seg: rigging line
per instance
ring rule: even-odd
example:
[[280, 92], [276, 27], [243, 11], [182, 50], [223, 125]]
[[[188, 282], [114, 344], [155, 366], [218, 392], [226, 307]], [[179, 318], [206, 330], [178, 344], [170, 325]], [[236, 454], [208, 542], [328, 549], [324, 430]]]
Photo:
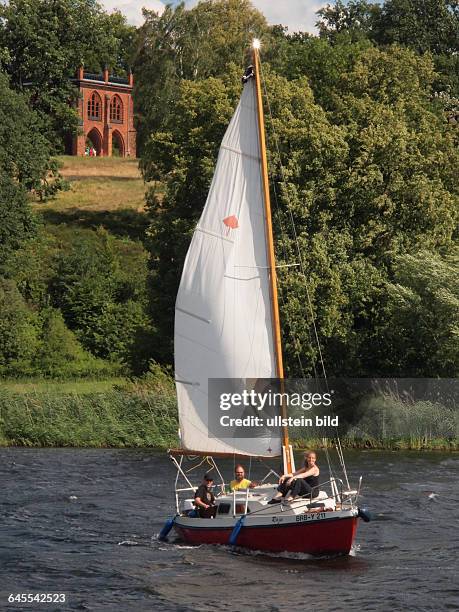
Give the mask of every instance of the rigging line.
[[[303, 377], [305, 377], [305, 373], [301, 358], [300, 352], [298, 348], [298, 342], [293, 332], [293, 327], [289, 318], [285, 300], [284, 299], [282, 290], [280, 290], [278, 294], [282, 303], [289, 328], [289, 332], [292, 338], [294, 346], [294, 351], [298, 359], [301, 373]], [[284, 261], [288, 261], [286, 245], [286, 233], [282, 222], [282, 218], [280, 214], [280, 209], [274, 185], [274, 192], [275, 200], [281, 232], [282, 239], [281, 242], [281, 247]], [[292, 265], [297, 266], [301, 264], [286, 264], [285, 267]], [[276, 265], [276, 268], [281, 267]]]
[[[305, 369], [302, 362], [299, 342], [294, 332], [294, 327], [288, 313], [288, 309], [286, 307], [286, 302], [283, 295], [282, 289], [279, 293], [283, 308], [284, 313], [286, 317], [289, 329], [289, 333], [292, 339], [294, 347], [294, 351], [298, 361], [302, 377], [305, 378]], [[277, 218], [279, 222], [281, 233], [281, 248], [284, 261], [288, 261], [287, 246], [286, 248], [287, 236], [287, 232], [285, 231], [279, 204], [275, 183], [273, 182], [274, 201], [276, 206]], [[315, 365], [313, 362], [313, 367], [315, 371]], [[294, 265], [300, 265], [299, 263]]]
[[206, 460], [206, 457], [204, 457], [198, 464], [193, 466], [193, 464], [187, 471], [186, 469], [186, 473], [189, 473], [200, 467]]
[[[282, 304], [283, 304], [289, 326], [289, 333], [293, 341], [294, 350], [298, 360], [302, 377], [306, 379], [305, 370], [301, 357], [300, 344], [294, 330], [294, 326], [288, 314], [288, 310], [286, 307], [286, 303], [283, 297], [283, 292], [280, 292]], [[273, 187], [274, 199], [276, 206], [277, 217], [280, 225], [282, 241], [282, 247], [284, 260], [288, 260], [287, 249], [284, 242], [286, 242], [287, 232], [285, 231], [277, 193], [276, 185], [273, 181]], [[315, 360], [312, 362], [315, 378], [318, 379], [318, 378]], [[311, 348], [313, 345], [310, 327], [308, 325], [308, 332]]]
[[343, 471], [348, 489], [349, 491], [350, 487], [347, 472], [345, 464], [343, 452], [341, 444], [339, 437], [337, 439], [339, 450], [339, 455]]
[[[290, 206], [286, 206], [293, 231], [297, 252], [302, 274], [305, 282], [305, 287], [312, 325], [321, 365], [327, 391], [329, 392], [327, 376], [316, 324], [306, 277], [304, 264], [299, 245], [299, 241], [293, 216]], [[281, 157], [278, 137], [273, 123], [273, 119], [270, 101], [263, 73], [263, 69], [260, 61], [259, 63], [261, 79], [268, 108], [268, 112], [271, 122], [274, 143], [278, 157], [282, 180], [285, 184], [285, 175]], [[324, 449], [330, 475], [332, 475], [332, 468], [330, 456], [326, 442], [327, 436], [325, 427], [322, 427], [324, 434]], [[285, 237], [275, 183], [273, 185], [274, 193], [277, 211], [281, 229], [281, 234], [283, 238]], [[302, 367], [299, 351], [296, 352], [300, 363], [300, 368], [304, 377], [304, 371]], [[317, 369], [313, 361], [313, 366], [315, 378], [318, 379]], [[291, 332], [294, 339], [294, 345], [296, 345], [297, 340], [292, 330]], [[344, 457], [340, 457], [340, 461], [343, 466], [344, 463]], [[338, 430], [339, 429], [335, 428], [336, 436], [339, 440]], [[311, 331], [309, 327], [309, 334], [311, 339]], [[345, 466], [343, 470], [346, 478]]]
[[[305, 369], [301, 357], [300, 344], [294, 330], [294, 326], [288, 315], [288, 310], [283, 295], [282, 290], [279, 295], [284, 308], [284, 312], [287, 316], [287, 321], [289, 325], [289, 334], [293, 341], [294, 349], [299, 365], [302, 377], [305, 378]], [[284, 260], [288, 261], [286, 241], [287, 234], [283, 222], [280, 208], [278, 195], [275, 183], [273, 181], [273, 189], [277, 215], [281, 232], [281, 247]], [[329, 454], [326, 442], [324, 442], [324, 449], [330, 476], [332, 478], [333, 472]], [[315, 328], [316, 335], [316, 340], [321, 358], [322, 366], [326, 381], [326, 377], [317, 331]], [[299, 252], [299, 245], [292, 214], [290, 210], [289, 211], [292, 225], [294, 229], [297, 249]], [[311, 318], [315, 327], [315, 322], [306, 282], [305, 284], [306, 290], [311, 312]], [[268, 103], [269, 112], [272, 124], [272, 115], [264, 79], [263, 84], [266, 99]], [[279, 158], [282, 175], [285, 180], [279, 148], [276, 141], [275, 144]], [[315, 379], [319, 380], [315, 359], [312, 364]], [[308, 332], [311, 348], [313, 344], [310, 325], [308, 327]], [[300, 255], [300, 264], [303, 276], [306, 279], [304, 271], [304, 266]], [[326, 441], [326, 431], [323, 427], [324, 438]]]
[[[274, 199], [276, 206], [277, 214], [281, 231], [282, 243], [282, 248], [284, 259], [287, 260], [287, 250], [284, 241], [285, 241], [286, 233], [284, 227], [275, 183], [273, 183]], [[287, 314], [287, 317], [289, 325], [289, 331], [293, 340], [295, 352], [298, 360], [303, 378], [305, 378], [305, 372], [301, 358], [299, 343]], [[333, 477], [334, 470], [330, 455], [328, 451], [326, 431], [324, 427], [322, 427], [323, 433], [323, 447], [328, 467], [330, 478]], [[315, 361], [313, 361], [312, 366], [314, 371], [315, 379], [318, 380], [318, 376]], [[310, 326], [308, 332], [311, 346], [313, 345]], [[285, 302], [281, 291], [281, 300], [284, 307], [285, 307]], [[288, 312], [285, 308], [284, 311]]]
[[[300, 349], [298, 340], [294, 332], [294, 328], [286, 307], [286, 302], [283, 295], [282, 289], [280, 292], [280, 297], [289, 328], [289, 333], [293, 341], [294, 349], [299, 365], [302, 377], [305, 378], [305, 369], [302, 362]], [[284, 227], [275, 183], [273, 182], [272, 186], [273, 186], [274, 199], [276, 207], [277, 217], [281, 232], [281, 248], [284, 261], [288, 261], [287, 242], [288, 235]], [[298, 266], [302, 264], [294, 264]]]
[[[327, 377], [321, 348], [311, 300], [306, 280], [307, 282], [303, 260], [299, 246], [299, 242], [292, 212], [289, 206], [287, 207], [293, 230], [298, 257], [305, 282], [305, 286], [308, 304], [316, 342], [318, 350], [324, 378], [327, 382]], [[273, 131], [275, 147], [280, 161], [280, 168], [283, 182], [286, 183], [284, 169], [282, 164], [278, 138], [273, 124], [271, 107], [263, 75], [263, 70], [260, 61], [260, 75], [262, 78], [263, 86], [268, 107], [268, 111], [271, 121]], [[328, 389], [328, 385], [326, 381], [327, 391]]]

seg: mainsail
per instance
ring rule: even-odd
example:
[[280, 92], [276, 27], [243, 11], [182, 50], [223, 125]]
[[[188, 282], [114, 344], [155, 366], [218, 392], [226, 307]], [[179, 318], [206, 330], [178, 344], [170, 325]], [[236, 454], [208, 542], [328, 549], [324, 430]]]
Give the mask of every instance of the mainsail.
[[211, 453], [231, 453], [256, 456], [278, 456], [281, 448], [280, 433], [263, 431], [260, 437], [249, 438], [221, 439], [208, 437], [208, 411], [221, 411], [218, 405], [208, 405], [208, 378], [252, 379], [276, 377], [264, 209], [260, 149], [257, 121], [257, 100], [254, 78], [249, 78], [245, 84], [240, 100], [222, 142], [213, 179], [204, 209], [193, 236], [185, 262], [176, 302], [175, 319], [175, 371], [182, 447], [187, 450]]

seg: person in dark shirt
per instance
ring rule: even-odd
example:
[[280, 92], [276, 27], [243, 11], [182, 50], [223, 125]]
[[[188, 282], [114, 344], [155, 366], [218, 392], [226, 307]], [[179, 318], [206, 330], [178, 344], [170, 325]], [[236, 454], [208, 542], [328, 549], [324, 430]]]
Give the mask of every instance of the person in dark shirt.
[[194, 502], [199, 516], [201, 518], [214, 518], [216, 513], [217, 508], [214, 504], [215, 498], [211, 490], [213, 483], [213, 478], [208, 474], [206, 474], [203, 479], [194, 496], [195, 500]]

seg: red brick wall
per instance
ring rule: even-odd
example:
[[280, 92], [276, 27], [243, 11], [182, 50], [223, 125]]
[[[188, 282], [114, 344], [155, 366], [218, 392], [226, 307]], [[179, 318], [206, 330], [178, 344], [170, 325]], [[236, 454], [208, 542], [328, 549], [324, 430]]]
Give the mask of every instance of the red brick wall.
[[[104, 73], [105, 83], [80, 78], [84, 75], [80, 69], [78, 75], [79, 98], [78, 109], [80, 120], [80, 132], [74, 139], [73, 153], [80, 156], [85, 155], [86, 141], [89, 135], [95, 146], [98, 155], [112, 156], [112, 145], [115, 139], [119, 144], [119, 149], [122, 156], [136, 157], [136, 132], [134, 126], [132, 91], [132, 77], [129, 88], [108, 81], [108, 72]], [[88, 113], [88, 103], [95, 92], [99, 96], [98, 117], [92, 116]], [[115, 96], [121, 101], [122, 109], [121, 119], [111, 116], [110, 105]]]

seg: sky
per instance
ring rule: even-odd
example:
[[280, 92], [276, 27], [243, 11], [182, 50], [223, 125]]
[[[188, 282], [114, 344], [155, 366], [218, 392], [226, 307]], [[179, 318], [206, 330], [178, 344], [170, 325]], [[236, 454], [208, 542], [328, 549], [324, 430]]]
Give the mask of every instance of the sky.
[[[302, 31], [315, 33], [314, 25], [317, 18], [315, 14], [317, 10], [326, 5], [327, 1], [315, 0], [252, 0], [253, 5], [263, 13], [270, 24], [282, 24], [289, 27], [289, 31]], [[142, 7], [157, 11], [162, 11], [166, 3], [159, 0], [101, 0], [101, 4], [108, 10], [119, 9], [127, 18], [129, 22], [135, 25], [139, 25], [143, 22], [142, 15]], [[186, 0], [186, 6], [191, 7], [197, 4], [197, 0]], [[330, 5], [334, 0], [329, 0]]]

